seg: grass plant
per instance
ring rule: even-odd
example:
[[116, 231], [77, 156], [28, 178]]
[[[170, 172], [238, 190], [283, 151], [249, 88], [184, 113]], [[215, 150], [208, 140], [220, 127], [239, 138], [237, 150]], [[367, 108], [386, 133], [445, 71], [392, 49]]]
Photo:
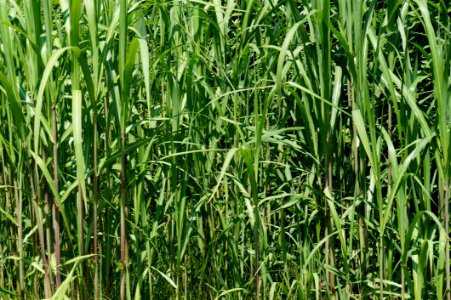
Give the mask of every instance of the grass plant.
[[386, 1], [372, 0], [227, 0], [145, 0], [58, 0], [0, 0], [0, 299], [424, 299], [451, 299], [449, 212], [451, 173], [451, 7], [447, 1], [407, 0]]

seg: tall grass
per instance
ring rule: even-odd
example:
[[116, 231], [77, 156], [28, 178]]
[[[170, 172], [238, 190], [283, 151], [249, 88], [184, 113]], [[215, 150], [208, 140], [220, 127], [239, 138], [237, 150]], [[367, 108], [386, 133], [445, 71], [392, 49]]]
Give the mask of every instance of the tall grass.
[[167, 1], [101, 0], [77, 1], [0, 1], [0, 298], [112, 299], [451, 299], [449, 232], [451, 105], [451, 9], [446, 1], [258, 0]]

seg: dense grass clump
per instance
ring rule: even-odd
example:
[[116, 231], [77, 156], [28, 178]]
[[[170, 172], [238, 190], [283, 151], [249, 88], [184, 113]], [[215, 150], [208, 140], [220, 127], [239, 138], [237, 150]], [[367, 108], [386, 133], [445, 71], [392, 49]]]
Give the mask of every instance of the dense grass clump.
[[406, 0], [390, 1], [366, 0], [228, 0], [188, 1], [82, 0], [0, 0], [0, 298], [118, 299], [451, 299], [449, 216], [451, 165], [451, 8], [447, 1]]

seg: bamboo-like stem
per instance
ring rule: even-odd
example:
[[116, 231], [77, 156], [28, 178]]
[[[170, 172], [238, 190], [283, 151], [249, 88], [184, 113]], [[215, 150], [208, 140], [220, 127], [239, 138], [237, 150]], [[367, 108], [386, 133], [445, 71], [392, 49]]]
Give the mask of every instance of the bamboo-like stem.
[[[327, 176], [326, 187], [328, 190], [330, 196], [334, 195], [333, 194], [332, 161], [332, 155], [331, 150], [333, 146], [330, 139], [331, 132], [329, 131], [327, 140], [328, 140], [329, 149], [327, 151]], [[328, 242], [328, 248], [326, 248], [328, 260], [326, 263], [334, 267], [335, 262], [334, 257], [334, 252], [335, 244], [332, 236], [330, 242]], [[330, 210], [326, 202], [326, 208], [327, 206], [326, 213], [326, 236], [333, 232], [333, 222], [332, 217], [330, 214]], [[336, 295], [336, 281], [335, 276], [332, 272], [328, 272], [328, 282], [330, 286], [330, 289], [333, 299]]]
[[[58, 288], [61, 284], [61, 268], [60, 245], [60, 237], [59, 208], [57, 203], [54, 198], [52, 202], [52, 216], [54, 235], [54, 249], [56, 265], [56, 287]], [[52, 101], [52, 114], [53, 136], [54, 141], [53, 146], [53, 173], [54, 185], [57, 192], [58, 192], [58, 131], [57, 122], [56, 101]]]
[[[109, 122], [109, 105], [110, 97], [109, 88], [111, 83], [107, 72], [105, 69], [105, 83], [107, 87], [106, 93], [104, 99], [104, 111], [106, 121], [105, 126], [106, 137], [104, 140], [104, 151], [107, 152], [111, 144], [111, 130]], [[103, 219], [104, 227], [106, 231], [106, 242], [105, 249], [106, 247], [105, 257], [105, 261], [108, 262], [111, 257], [111, 252], [109, 251], [111, 247], [109, 235], [110, 222], [110, 209], [108, 206], [105, 211], [105, 216]], [[105, 295], [109, 295], [110, 283], [110, 265], [106, 263], [104, 272], [102, 269], [105, 274], [104, 279], [105, 285], [105, 289], [104, 291]], [[108, 177], [107, 184], [107, 188], [111, 187], [110, 180]], [[102, 257], [100, 257], [101, 262], [102, 261]]]
[[[21, 182], [17, 182], [17, 178], [14, 182], [14, 191], [16, 202], [16, 210], [18, 226], [18, 238], [17, 245], [18, 243], [19, 263], [19, 298], [24, 299], [25, 286], [24, 279], [24, 262], [23, 239], [23, 232], [22, 209], [22, 192], [19, 186], [21, 186]], [[20, 171], [23, 168], [19, 168]]]
[[[43, 212], [44, 210], [45, 227], [46, 249], [48, 257], [49, 279], [51, 283], [53, 282], [52, 261], [52, 252], [53, 248], [52, 237], [52, 224], [51, 219], [52, 217], [50, 212], [53, 205], [52, 197], [49, 196], [48, 185], [46, 181], [43, 189], [44, 195]], [[43, 160], [46, 160], [46, 154], [44, 150], [42, 150], [42, 156]]]
[[121, 162], [120, 179], [120, 242], [121, 264], [121, 275], [120, 298], [121, 300], [125, 299], [129, 284], [127, 279], [128, 273], [128, 247], [126, 221], [127, 213], [126, 214], [128, 200], [127, 189], [127, 180], [126, 176], [127, 168], [127, 159], [125, 151], [126, 143], [126, 127], [128, 111], [129, 91], [126, 83], [129, 78], [125, 78], [126, 74], [125, 66], [126, 62], [127, 40], [127, 29], [128, 25], [127, 14], [127, 0], [120, 0], [119, 45], [119, 64], [120, 84], [121, 92], [120, 96], [121, 104], [121, 113], [119, 117], [120, 131]]
[[260, 213], [258, 205], [258, 203], [254, 203], [254, 208], [255, 222], [254, 226], [255, 256], [255, 291], [256, 295], [255, 299], [258, 300], [260, 299], [260, 266], [259, 268], [260, 262], [260, 234], [259, 232], [260, 226], [259, 226], [261, 221], [260, 218]]
[[[45, 252], [45, 242], [44, 231], [42, 221], [42, 216], [39, 203], [40, 196], [39, 177], [38, 172], [37, 165], [35, 165], [35, 177], [33, 180], [32, 176], [33, 172], [30, 172], [30, 184], [31, 190], [33, 197], [33, 201], [34, 211], [38, 229], [39, 242], [41, 253], [41, 258], [44, 270], [44, 292], [46, 298], [50, 298], [52, 294], [51, 285], [51, 281], [49, 277], [49, 271], [50, 273], [49, 267], [47, 261], [48, 261]], [[37, 182], [36, 188], [34, 182]]]
[[127, 258], [128, 249], [127, 251], [126, 224], [126, 212], [127, 194], [126, 171], [127, 162], [125, 152], [125, 132], [121, 132], [121, 147], [122, 151], [121, 158], [121, 172], [120, 176], [121, 186], [120, 212], [120, 241], [121, 263], [121, 283], [120, 296], [121, 300], [125, 299], [126, 289], [126, 280], [128, 257]]
[[98, 114], [96, 108], [94, 108], [93, 121], [93, 183], [93, 227], [94, 225], [93, 234], [93, 244], [94, 264], [94, 298], [95, 300], [99, 299], [99, 282], [98, 251], [98, 224], [97, 217], [98, 195], [98, 174], [97, 151], [97, 120]]
[[[78, 235], [77, 233], [78, 241], [78, 248], [79, 256], [85, 256], [85, 245], [84, 222], [84, 203], [81, 188], [79, 185], [77, 200], [77, 219]], [[80, 296], [83, 299], [88, 299], [87, 273], [87, 268], [85, 263], [82, 263], [81, 270], [81, 276], [79, 282], [80, 292]]]

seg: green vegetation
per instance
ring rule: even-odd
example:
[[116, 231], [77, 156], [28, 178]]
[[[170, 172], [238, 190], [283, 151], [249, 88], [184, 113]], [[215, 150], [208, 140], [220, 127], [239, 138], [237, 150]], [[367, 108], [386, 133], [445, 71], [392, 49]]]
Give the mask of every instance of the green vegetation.
[[114, 299], [451, 299], [449, 232], [449, 212], [451, 173], [451, 10], [448, 0], [433, 1], [419, 0], [310, 0], [143, 0], [0, 0], [0, 298]]

